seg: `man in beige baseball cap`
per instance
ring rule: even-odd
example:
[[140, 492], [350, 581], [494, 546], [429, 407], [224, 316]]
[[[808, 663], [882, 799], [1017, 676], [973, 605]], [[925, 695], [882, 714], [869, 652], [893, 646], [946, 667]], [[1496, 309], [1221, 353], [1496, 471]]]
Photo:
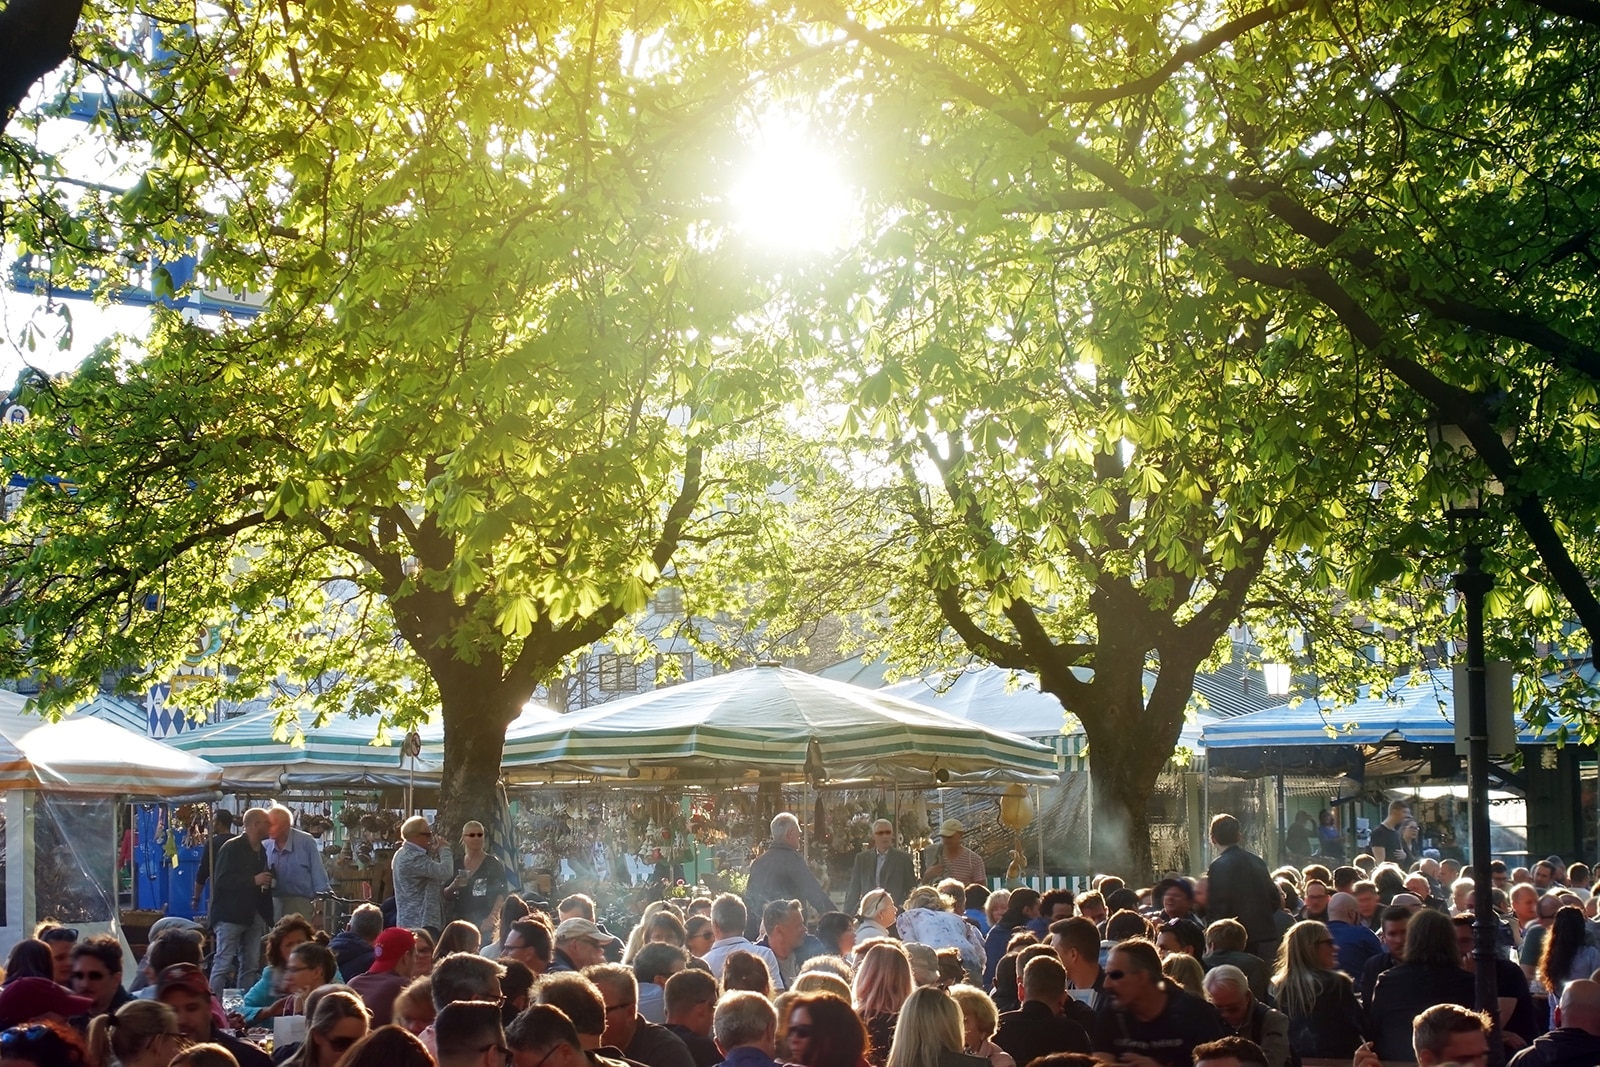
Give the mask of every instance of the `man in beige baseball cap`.
[[963, 845], [964, 827], [957, 819], [947, 818], [940, 824], [939, 831], [941, 844], [931, 863], [924, 871], [924, 881], [930, 883], [947, 878], [954, 878], [966, 885], [978, 884], [987, 886], [986, 868], [982, 857]]

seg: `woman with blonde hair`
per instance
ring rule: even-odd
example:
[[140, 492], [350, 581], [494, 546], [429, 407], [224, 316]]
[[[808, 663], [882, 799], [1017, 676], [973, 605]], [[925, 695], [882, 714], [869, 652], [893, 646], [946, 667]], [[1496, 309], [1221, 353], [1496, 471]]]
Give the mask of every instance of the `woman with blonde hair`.
[[117, 1063], [122, 1067], [166, 1067], [188, 1043], [181, 1035], [175, 1010], [159, 1000], [134, 999], [126, 1003], [113, 1015], [100, 1015], [91, 1020], [88, 1031], [88, 1043], [92, 1060], [101, 1064]]
[[1175, 952], [1167, 955], [1162, 962], [1162, 972], [1165, 978], [1176, 985], [1184, 992], [1205, 999], [1203, 986], [1205, 970], [1202, 964], [1195, 956], [1182, 952]]
[[634, 926], [628, 937], [621, 959], [622, 964], [631, 966], [634, 958], [646, 942], [646, 933], [652, 919], [663, 910], [674, 910], [672, 905], [664, 900], [655, 900], [646, 905], [639, 920]]
[[898, 908], [890, 893], [883, 889], [874, 889], [861, 897], [855, 933], [857, 945], [874, 938], [891, 938], [895, 936], [892, 932], [898, 913]]
[[985, 938], [975, 926], [967, 921], [963, 915], [950, 910], [947, 898], [936, 887], [924, 885], [911, 890], [895, 928], [904, 942], [926, 945], [933, 949], [952, 948], [959, 950], [963, 966], [972, 977], [983, 974], [986, 958]]
[[321, 997], [308, 1021], [305, 1039], [293, 1055], [284, 1061], [284, 1067], [334, 1067], [343, 1056], [368, 1033], [370, 1026], [370, 1012], [354, 992], [332, 991]]
[[1014, 1058], [993, 1042], [992, 1038], [998, 1027], [998, 1012], [994, 1000], [976, 986], [960, 984], [950, 987], [948, 992], [960, 1011], [962, 1020], [963, 1052], [987, 1060], [991, 1067], [1016, 1067]]
[[989, 1060], [964, 1053], [961, 1011], [950, 995], [938, 987], [925, 987], [912, 992], [903, 1006], [885, 1067], [990, 1067]]
[[1336, 944], [1327, 927], [1319, 921], [1305, 920], [1292, 925], [1280, 945], [1272, 986], [1277, 1008], [1289, 1018], [1290, 1045], [1305, 1058], [1349, 1059], [1363, 1042], [1363, 1016], [1350, 979], [1336, 969]]
[[913, 989], [911, 968], [908, 956], [898, 942], [879, 940], [868, 946], [854, 974], [852, 1003], [868, 1032], [867, 1058], [874, 1067], [883, 1067], [894, 1039], [900, 1010]]

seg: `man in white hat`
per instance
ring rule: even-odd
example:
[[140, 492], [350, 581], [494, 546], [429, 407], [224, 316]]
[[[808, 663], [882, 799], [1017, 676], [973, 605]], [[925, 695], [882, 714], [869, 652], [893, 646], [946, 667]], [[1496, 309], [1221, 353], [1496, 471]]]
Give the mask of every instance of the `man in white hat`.
[[955, 818], [946, 818], [939, 827], [941, 846], [924, 872], [924, 881], [930, 883], [948, 878], [954, 878], [966, 885], [978, 884], [987, 886], [986, 868], [982, 857], [963, 845], [964, 826]]

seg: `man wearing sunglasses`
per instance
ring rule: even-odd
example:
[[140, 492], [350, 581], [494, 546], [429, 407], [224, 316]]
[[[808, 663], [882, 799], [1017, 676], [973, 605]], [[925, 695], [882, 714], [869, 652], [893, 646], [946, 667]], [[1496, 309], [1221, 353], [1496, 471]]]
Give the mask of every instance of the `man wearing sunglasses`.
[[133, 997], [121, 985], [123, 960], [120, 941], [115, 936], [103, 935], [91, 938], [74, 946], [71, 953], [71, 968], [70, 979], [72, 991], [93, 1001], [91, 1015], [113, 1014]]
[[1193, 1048], [1228, 1035], [1217, 1009], [1199, 997], [1185, 993], [1163, 979], [1159, 954], [1154, 944], [1140, 937], [1123, 941], [1113, 948], [1106, 964], [1105, 989], [1112, 1002], [1098, 1011], [1092, 1040], [1096, 1053], [1108, 1053], [1130, 1067], [1190, 1067]]
[[462, 855], [456, 875], [443, 889], [446, 922], [461, 919], [471, 922], [480, 929], [487, 945], [492, 942], [493, 928], [492, 917], [498, 916], [510, 887], [506, 871], [500, 860], [486, 850], [487, 837], [484, 825], [476, 820], [464, 823], [462, 830]]
[[506, 1031], [506, 1040], [512, 1052], [511, 1067], [589, 1067], [589, 1062], [574, 1024], [563, 1010], [549, 1004], [534, 1004], [516, 1018]]
[[419, 815], [406, 819], [401, 826], [403, 844], [395, 851], [392, 862], [393, 885], [396, 904], [396, 925], [411, 929], [426, 928], [436, 935], [443, 927], [442, 888], [452, 881], [455, 871], [453, 854], [443, 836], [436, 833], [425, 818]]
[[438, 1067], [508, 1067], [512, 1063], [511, 1052], [507, 1045], [499, 1005], [483, 1001], [463, 1001], [447, 1005], [438, 1015], [435, 1022], [435, 1035]]
[[904, 901], [917, 883], [910, 854], [895, 846], [895, 828], [888, 819], [879, 819], [872, 824], [871, 846], [856, 855], [844, 900], [846, 908], [855, 908], [865, 894], [875, 888], [884, 888], [896, 903]]

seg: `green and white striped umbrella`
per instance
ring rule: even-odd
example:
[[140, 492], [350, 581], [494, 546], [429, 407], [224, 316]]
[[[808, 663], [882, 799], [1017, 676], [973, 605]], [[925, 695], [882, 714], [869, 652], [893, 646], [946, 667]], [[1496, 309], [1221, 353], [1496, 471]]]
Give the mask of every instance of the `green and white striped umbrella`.
[[319, 727], [310, 712], [279, 727], [276, 711], [257, 711], [164, 739], [168, 745], [201, 757], [224, 768], [224, 788], [241, 790], [287, 788], [438, 785], [440, 764], [425, 751], [414, 760], [403, 757], [404, 730], [390, 730], [378, 744], [379, 724], [377, 718], [336, 715]]
[[1049, 747], [882, 693], [777, 666], [760, 666], [657, 690], [566, 715], [551, 723], [507, 733], [503, 769], [507, 781], [528, 783], [595, 776], [646, 781], [721, 782], [762, 779], [809, 780], [817, 783], [882, 782], [927, 785], [948, 781], [1056, 781], [1056, 755]]

